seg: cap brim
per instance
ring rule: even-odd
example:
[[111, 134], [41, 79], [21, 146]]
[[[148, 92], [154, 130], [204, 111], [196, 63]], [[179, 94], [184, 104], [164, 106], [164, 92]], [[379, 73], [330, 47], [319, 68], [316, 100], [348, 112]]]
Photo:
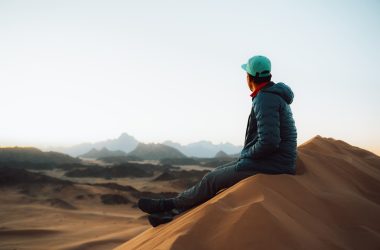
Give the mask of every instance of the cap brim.
[[242, 64], [241, 67], [243, 70], [247, 71], [247, 64]]

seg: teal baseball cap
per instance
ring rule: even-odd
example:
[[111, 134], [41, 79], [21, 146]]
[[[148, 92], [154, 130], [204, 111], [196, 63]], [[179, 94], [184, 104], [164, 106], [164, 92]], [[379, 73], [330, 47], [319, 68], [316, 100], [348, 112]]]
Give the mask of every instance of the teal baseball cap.
[[270, 75], [271, 73], [271, 64], [270, 60], [266, 57], [261, 55], [258, 55], [251, 57], [246, 64], [241, 65], [242, 69], [243, 69], [248, 73], [253, 76], [258, 77], [266, 77]]

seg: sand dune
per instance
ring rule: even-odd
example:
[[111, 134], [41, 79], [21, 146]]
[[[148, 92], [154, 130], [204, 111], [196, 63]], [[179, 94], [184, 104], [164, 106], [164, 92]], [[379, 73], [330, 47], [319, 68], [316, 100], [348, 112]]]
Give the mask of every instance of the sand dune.
[[[47, 250], [59, 249], [63, 250], [86, 249], [112, 249], [150, 227], [145, 214], [136, 208], [137, 199], [142, 196], [152, 196], [156, 197], [173, 196], [177, 193], [167, 191], [171, 181], [152, 182], [152, 178], [147, 179], [143, 178], [121, 178], [117, 180], [124, 185], [113, 182], [107, 183], [103, 180], [97, 183], [97, 179], [86, 179], [90, 184], [78, 183], [73, 180], [63, 180], [53, 176], [47, 176], [38, 172], [32, 172], [22, 169], [0, 167], [0, 250], [18, 249]], [[139, 190], [128, 184], [144, 188], [150, 191]], [[178, 191], [170, 186], [169, 190]]]
[[144, 215], [130, 204], [115, 204], [111, 205], [105, 204], [101, 198], [105, 196], [128, 197], [135, 200], [129, 191], [117, 190], [111, 187], [120, 187], [114, 184], [102, 186], [70, 183], [23, 170], [2, 170], [0, 193], [0, 249], [58, 250], [111, 249], [149, 228], [146, 219], [140, 217]]
[[[106, 208], [98, 205], [93, 209], [80, 207], [82, 208], [75, 210], [59, 209], [41, 204], [21, 204], [12, 206], [1, 204], [0, 211], [0, 249], [23, 249], [38, 250], [42, 249], [57, 250], [111, 249], [140, 233], [148, 228], [144, 220], [138, 218], [142, 215], [134, 209], [124, 206], [120, 207], [110, 208], [105, 212]], [[7, 193], [11, 196], [11, 191]]]
[[380, 157], [339, 140], [317, 136], [298, 147], [297, 175], [272, 175], [258, 174], [242, 181], [222, 192], [212, 199], [180, 216], [171, 222], [156, 228], [151, 228], [116, 248], [116, 250], [149, 249], [284, 249], [380, 249]]

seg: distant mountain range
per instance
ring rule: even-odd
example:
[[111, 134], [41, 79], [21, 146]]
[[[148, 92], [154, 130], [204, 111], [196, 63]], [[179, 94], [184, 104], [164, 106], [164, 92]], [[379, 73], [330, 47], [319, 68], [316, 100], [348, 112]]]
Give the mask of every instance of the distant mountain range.
[[169, 159], [187, 158], [187, 156], [182, 153], [178, 150], [172, 147], [163, 144], [155, 143], [143, 144], [145, 143], [139, 143], [135, 149], [128, 153], [123, 152], [125, 151], [117, 150], [113, 151], [108, 149], [104, 147], [100, 150], [93, 148], [88, 152], [79, 156], [85, 158], [102, 159], [106, 159], [106, 161], [114, 159], [125, 159], [129, 158], [130, 160], [134, 159], [147, 160], [158, 160], [170, 158]]
[[203, 157], [214, 157], [219, 151], [223, 151], [225, 153], [229, 155], [237, 154], [238, 153], [242, 150], [242, 146], [237, 146], [230, 143], [213, 144], [212, 142], [203, 140], [201, 141], [184, 145], [183, 145], [168, 140], [163, 142], [163, 144], [173, 147], [179, 150], [188, 156]]
[[115, 151], [109, 150], [105, 147], [103, 147], [103, 148], [99, 150], [95, 148], [93, 148], [85, 154], [79, 155], [79, 157], [86, 158], [91, 158], [96, 159], [108, 157], [114, 157], [123, 156], [127, 156], [127, 153], [123, 152], [125, 151], [117, 150], [113, 150]]
[[65, 153], [75, 157], [86, 153], [94, 148], [95, 149], [101, 150], [102, 148], [106, 148], [113, 151], [120, 150], [127, 153], [135, 149], [139, 142], [135, 138], [131, 136], [126, 133], [122, 133], [118, 138], [114, 139], [110, 139], [98, 142], [92, 143], [83, 143], [79, 144], [69, 147], [50, 147], [47, 149], [54, 151]]
[[[190, 157], [214, 157], [219, 151], [223, 151], [228, 155], [235, 155], [241, 152], [242, 146], [238, 146], [228, 143], [213, 144], [212, 142], [203, 140], [185, 145], [168, 140], [167, 140], [162, 143], [152, 144], [153, 143], [145, 144], [141, 143], [132, 136], [126, 133], [122, 133], [117, 139], [110, 139], [94, 143], [83, 143], [68, 147], [50, 147], [48, 150], [60, 152], [76, 157], [88, 153], [93, 149], [100, 151], [104, 148], [110, 151], [121, 151], [127, 153], [132, 153], [133, 150], [138, 150], [132, 154], [136, 155], [143, 146], [145, 151], [148, 146], [153, 147], [152, 145], [155, 145], [163, 150], [162, 144], [163, 145], [169, 146], [177, 150], [184, 155]], [[179, 156], [178, 151], [175, 155]], [[96, 153], [94, 150], [92, 153]]]

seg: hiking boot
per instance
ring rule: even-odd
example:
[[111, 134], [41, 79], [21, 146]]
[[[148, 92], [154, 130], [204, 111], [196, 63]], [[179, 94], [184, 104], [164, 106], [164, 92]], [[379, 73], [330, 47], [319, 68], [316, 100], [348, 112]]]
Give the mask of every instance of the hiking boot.
[[137, 206], [138, 204], [139, 209], [145, 212], [150, 214], [155, 213], [161, 212], [168, 211], [174, 208], [174, 204], [173, 199], [160, 199], [144, 198], [139, 199]]
[[165, 212], [149, 214], [148, 219], [150, 223], [153, 227], [157, 227], [157, 226], [162, 224], [167, 223], [173, 220], [174, 216], [171, 211], [165, 211]]
[[150, 223], [153, 227], [157, 227], [159, 225], [167, 223], [173, 220], [175, 217], [188, 210], [189, 209], [183, 208], [179, 208], [181, 209], [174, 208], [174, 209], [163, 212], [149, 214], [148, 219]]

